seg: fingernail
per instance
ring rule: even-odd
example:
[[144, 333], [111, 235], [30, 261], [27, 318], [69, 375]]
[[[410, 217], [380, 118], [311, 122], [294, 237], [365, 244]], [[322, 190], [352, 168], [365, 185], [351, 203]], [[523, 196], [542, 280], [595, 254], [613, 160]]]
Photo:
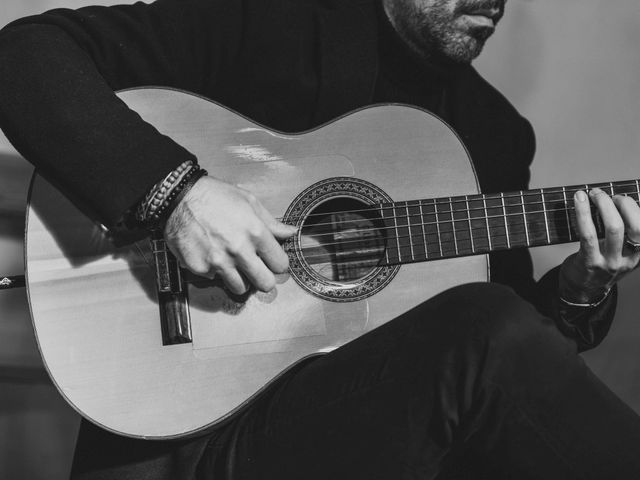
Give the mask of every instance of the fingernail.
[[585, 202], [587, 199], [587, 198], [586, 194], [582, 191], [578, 191], [575, 196], [577, 200], [581, 202]]

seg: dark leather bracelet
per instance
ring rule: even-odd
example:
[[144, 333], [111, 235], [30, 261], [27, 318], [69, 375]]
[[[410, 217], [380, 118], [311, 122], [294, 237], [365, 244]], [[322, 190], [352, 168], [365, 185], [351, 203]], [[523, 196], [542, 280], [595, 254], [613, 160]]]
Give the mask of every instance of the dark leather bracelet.
[[184, 197], [197, 181], [208, 173], [205, 169], [197, 168], [188, 173], [172, 191], [166, 200], [164, 204], [152, 218], [147, 223], [146, 228], [149, 230], [162, 230], [166, 222], [172, 213]]

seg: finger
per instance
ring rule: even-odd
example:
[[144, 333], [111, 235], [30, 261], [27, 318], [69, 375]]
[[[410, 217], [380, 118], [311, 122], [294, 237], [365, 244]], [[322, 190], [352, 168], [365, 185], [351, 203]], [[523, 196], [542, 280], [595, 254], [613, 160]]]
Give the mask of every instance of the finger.
[[619, 195], [614, 197], [614, 202], [619, 211], [625, 226], [625, 232], [630, 241], [636, 243], [640, 243], [640, 207], [633, 198], [626, 196]]
[[588, 192], [601, 217], [605, 231], [603, 250], [603, 255], [609, 259], [619, 258], [622, 254], [624, 235], [624, 223], [612, 199], [605, 192], [598, 188], [595, 188]]
[[267, 232], [260, 240], [255, 251], [270, 270], [275, 273], [284, 273], [287, 271], [289, 264], [289, 260], [287, 255], [280, 244], [277, 241], [274, 236]]
[[228, 289], [233, 293], [237, 295], [242, 295], [247, 292], [250, 286], [245, 280], [237, 269], [230, 267], [226, 268], [221, 268], [210, 271], [209, 277], [212, 278], [216, 276], [220, 277]]
[[274, 289], [276, 285], [275, 276], [258, 255], [248, 255], [238, 259], [238, 266], [251, 284], [261, 291], [268, 292]]
[[265, 224], [271, 233], [278, 239], [283, 240], [292, 236], [296, 233], [298, 229], [297, 227], [285, 224], [275, 219], [271, 214], [261, 203], [257, 202], [254, 207], [258, 215]]
[[580, 241], [582, 254], [593, 263], [600, 255], [599, 243], [595, 226], [591, 217], [591, 210], [588, 198], [584, 191], [577, 191], [574, 196], [574, 201], [576, 216], [576, 225]]

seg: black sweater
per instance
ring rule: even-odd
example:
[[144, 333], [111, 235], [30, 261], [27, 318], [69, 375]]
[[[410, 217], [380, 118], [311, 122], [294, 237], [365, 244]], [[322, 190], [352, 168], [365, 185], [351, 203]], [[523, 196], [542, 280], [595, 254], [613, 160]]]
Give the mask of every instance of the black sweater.
[[[18, 150], [45, 176], [86, 211], [115, 232], [124, 229], [123, 219], [149, 188], [192, 154], [148, 125], [116, 98], [112, 91], [139, 86], [160, 85], [188, 90], [209, 97], [263, 124], [284, 131], [303, 131], [353, 109], [378, 101], [410, 102], [434, 110], [452, 125], [471, 154], [483, 193], [525, 189], [535, 148], [532, 126], [470, 66], [458, 67], [444, 63], [428, 65], [408, 52], [380, 16], [376, 0], [159, 0], [154, 3], [107, 7], [88, 7], [74, 11], [62, 9], [19, 20], [5, 28], [0, 35], [0, 126]], [[597, 309], [566, 309], [557, 302], [557, 270], [552, 271], [540, 282], [534, 283], [531, 259], [526, 249], [491, 254], [491, 280], [509, 285], [544, 313], [553, 316], [562, 330], [576, 339], [580, 349], [593, 347], [606, 336], [615, 311], [615, 294]]]

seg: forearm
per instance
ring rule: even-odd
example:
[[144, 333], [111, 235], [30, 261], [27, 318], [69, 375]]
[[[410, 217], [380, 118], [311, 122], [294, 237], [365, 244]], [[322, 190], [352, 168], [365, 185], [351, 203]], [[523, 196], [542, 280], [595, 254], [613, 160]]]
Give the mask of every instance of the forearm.
[[157, 180], [185, 160], [192, 157], [188, 152], [144, 122], [117, 98], [90, 58], [63, 30], [51, 25], [23, 25], [4, 30], [0, 36], [0, 126], [18, 150], [46, 177], [106, 225], [113, 228], [120, 222], [124, 213], [136, 203]]

